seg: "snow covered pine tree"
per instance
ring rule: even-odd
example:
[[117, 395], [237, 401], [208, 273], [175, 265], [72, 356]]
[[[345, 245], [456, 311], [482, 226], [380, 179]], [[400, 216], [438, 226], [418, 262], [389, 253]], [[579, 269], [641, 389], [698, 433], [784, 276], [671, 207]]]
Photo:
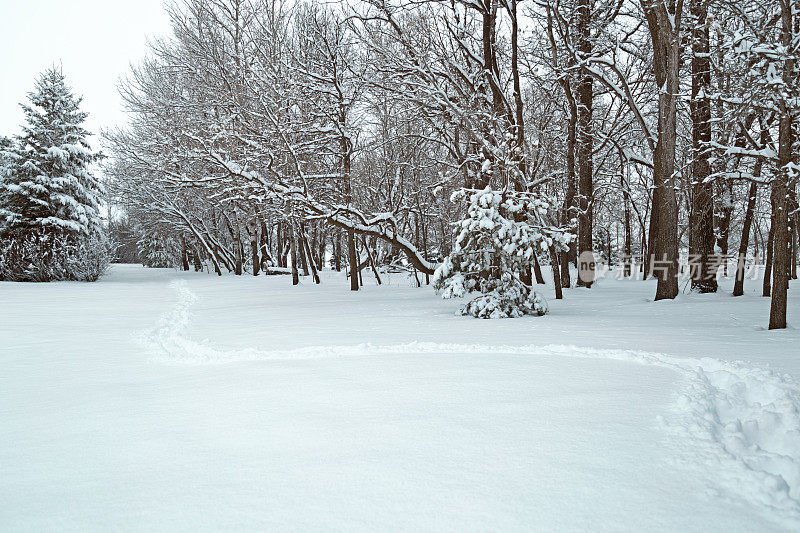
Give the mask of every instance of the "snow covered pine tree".
[[8, 167], [0, 184], [0, 280], [27, 281], [71, 280], [94, 281], [101, 275], [109, 260], [109, 251], [99, 211], [100, 197], [104, 189], [91, 173], [90, 165], [99, 159], [99, 154], [92, 152], [87, 140], [89, 133], [81, 126], [88, 115], [78, 109], [82, 100], [74, 96], [59, 69], [51, 67], [36, 80], [35, 90], [28, 95], [30, 105], [22, 105], [27, 123], [7, 153]]
[[138, 255], [143, 266], [154, 268], [172, 268], [177, 267], [180, 263], [180, 249], [174, 239], [164, 236], [157, 232], [151, 232], [146, 234], [136, 242]]
[[531, 315], [541, 316], [547, 313], [547, 305], [544, 299], [520, 279], [520, 271], [529, 265], [537, 249], [546, 253], [553, 245], [557, 251], [566, 250], [573, 235], [547, 223], [550, 204], [536, 194], [512, 191], [496, 191], [487, 187], [483, 190], [459, 190], [452, 195], [452, 202], [468, 196], [469, 202], [466, 218], [454, 224], [458, 233], [453, 250], [434, 273], [434, 287], [445, 298], [460, 297], [476, 292], [481, 294], [461, 308], [461, 314], [481, 318], [509, 318]]

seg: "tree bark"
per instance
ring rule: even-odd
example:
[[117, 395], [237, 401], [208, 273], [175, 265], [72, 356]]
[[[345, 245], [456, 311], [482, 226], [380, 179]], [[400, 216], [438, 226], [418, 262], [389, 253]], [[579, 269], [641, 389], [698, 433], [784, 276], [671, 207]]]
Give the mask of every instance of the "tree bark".
[[563, 294], [561, 281], [560, 277], [559, 258], [559, 254], [555, 250], [555, 249], [552, 245], [549, 250], [552, 268], [553, 277], [555, 292], [555, 299], [563, 299]]
[[291, 225], [289, 235], [289, 242], [291, 258], [292, 285], [299, 285], [299, 275], [297, 265], [297, 259], [298, 261], [296, 246], [296, 242], [295, 233], [293, 225]]
[[768, 231], [766, 256], [762, 289], [762, 297], [768, 297], [771, 295], [771, 286], [774, 244], [774, 230], [775, 226], [774, 221], [774, 215], [770, 215], [770, 226]]
[[359, 272], [358, 258], [356, 248], [355, 235], [353, 230], [347, 230], [348, 257], [350, 274], [350, 285], [351, 291], [359, 291], [359, 282], [358, 278]]
[[[587, 73], [585, 68], [581, 68], [579, 81], [577, 86], [578, 108], [577, 140], [578, 178], [578, 253], [580, 262], [577, 286], [591, 287], [594, 281], [594, 261], [585, 261], [593, 251], [592, 237], [593, 227], [592, 205], [593, 193], [593, 78]], [[591, 13], [590, 0], [577, 0], [577, 48], [580, 59], [585, 62], [592, 53], [591, 30]]]
[[621, 175], [623, 190], [624, 216], [625, 243], [624, 246], [624, 264], [623, 277], [631, 277], [632, 245], [632, 241], [630, 217], [630, 202], [629, 193], [626, 186], [624, 175]]
[[319, 284], [320, 280], [312, 253], [311, 252], [311, 247], [308, 241], [307, 235], [303, 230], [301, 225], [301, 238], [308, 264], [311, 270], [312, 278], [315, 284]]
[[[772, 276], [773, 280], [772, 287], [769, 325], [769, 329], [782, 329], [786, 327], [786, 322], [789, 256], [787, 223], [788, 223], [786, 198], [788, 190], [786, 185], [785, 168], [779, 168], [777, 174], [773, 180], [771, 193], [774, 212], [773, 218], [774, 230], [773, 241]], [[781, 117], [781, 130], [783, 130], [784, 117]], [[783, 167], [783, 157], [779, 155], [781, 167]]]
[[719, 204], [717, 216], [717, 230], [716, 243], [721, 255], [725, 258], [723, 264], [724, 274], [727, 275], [727, 259], [729, 248], [731, 220], [733, 212], [732, 193], [732, 182], [728, 179], [720, 179], [719, 184], [720, 190], [718, 195], [719, 199]]
[[[546, 7], [547, 17], [547, 33], [550, 41], [553, 67], [559, 72], [558, 81], [564, 92], [568, 104], [569, 116], [567, 134], [566, 159], [566, 178], [567, 187], [561, 214], [561, 223], [565, 228], [571, 223], [576, 193], [575, 164], [575, 152], [578, 111], [577, 104], [572, 90], [569, 71], [559, 68], [558, 47], [555, 36], [553, 10], [548, 3]], [[571, 284], [570, 277], [569, 263], [573, 262], [577, 265], [577, 243], [575, 239], [570, 242], [568, 250], [560, 252], [560, 275], [562, 287], [569, 288]], [[567, 61], [570, 65], [574, 63], [574, 56]]]
[[661, 201], [658, 188], [654, 188], [652, 191], [651, 208], [646, 243], [643, 239], [642, 248], [643, 246], [643, 279], [646, 279], [653, 274], [652, 269], [653, 265], [654, 247], [657, 238], [658, 216], [659, 206]]
[[323, 271], [325, 266], [326, 244], [328, 234], [327, 231], [320, 231], [319, 237], [318, 248], [318, 263], [317, 267], [318, 271]]
[[708, 12], [708, 0], [691, 0], [690, 7], [693, 28], [692, 35], [692, 84], [690, 105], [693, 130], [692, 192], [689, 259], [692, 289], [701, 293], [717, 292], [716, 272], [712, 271], [714, 250], [714, 224], [713, 183], [708, 179], [711, 173], [711, 166], [709, 160], [711, 136], [711, 104], [709, 95], [711, 91], [711, 73], [709, 43], [709, 32], [707, 20]]
[[334, 239], [334, 248], [333, 252], [334, 254], [334, 267], [337, 272], [341, 272], [342, 268], [342, 235], [340, 230], [337, 230]]
[[371, 268], [376, 279], [377, 284], [381, 285], [382, 283], [373, 254], [370, 249], [367, 243], [365, 238], [362, 237], [362, 243], [368, 256], [368, 260], [371, 266]]
[[182, 246], [182, 251], [181, 255], [182, 263], [182, 267], [184, 271], [190, 271], [189, 259], [188, 254], [189, 256], [189, 251], [186, 242], [185, 237], [181, 236]]
[[536, 252], [533, 255], [533, 270], [537, 285], [538, 284], [545, 284], [540, 265]]
[[675, 187], [675, 166], [677, 113], [676, 104], [679, 97], [680, 35], [681, 4], [669, 12], [664, 0], [641, 0], [653, 43], [654, 67], [656, 82], [659, 90], [658, 105], [658, 137], [654, 157], [654, 190], [653, 215], [655, 225], [650, 244], [654, 272], [658, 279], [655, 300], [676, 298], [678, 291], [678, 240], [677, 231], [678, 217]]
[[260, 253], [260, 265], [262, 269], [266, 269], [269, 261], [272, 261], [272, 257], [270, 251], [270, 244], [269, 240], [270, 232], [264, 219], [262, 219], [260, 223], [260, 228], [261, 228], [259, 241]]
[[788, 232], [789, 234], [790, 260], [789, 270], [788, 274], [790, 279], [798, 279], [797, 272], [798, 236], [798, 222], [800, 222], [800, 213], [796, 193], [793, 187], [789, 187], [788, 204], [788, 213], [795, 213], [788, 218], [789, 226]]
[[257, 230], [251, 238], [251, 246], [252, 268], [253, 276], [258, 276], [260, 271], [261, 263], [261, 259], [259, 253], [258, 233]]
[[[758, 185], [757, 181], [752, 181], [749, 187], [747, 205], [740, 244], [737, 259], [737, 267], [735, 275], [735, 282], [733, 292], [733, 296], [739, 296], [743, 295], [744, 278], [744, 273], [747, 250], [749, 245], [749, 239], [755, 214], [755, 209], [758, 189]], [[759, 157], [755, 162], [753, 170], [753, 177], [757, 180], [761, 176], [763, 164], [763, 160]], [[769, 139], [768, 129], [762, 126], [761, 137], [761, 142], [762, 146], [766, 145]], [[757, 232], [755, 232], [756, 238], [756, 243], [755, 257], [758, 257], [758, 249]]]
[[284, 227], [283, 223], [279, 221], [276, 227], [276, 254], [278, 262], [278, 267], [284, 268], [287, 266], [285, 257], [284, 252], [285, 248], [284, 243]]
[[192, 247], [192, 256], [193, 264], [195, 272], [199, 272], [203, 271], [203, 265], [201, 260], [200, 255], [196, 247]]
[[791, 279], [798, 279], [797, 266], [798, 255], [800, 252], [800, 235], [798, 227], [799, 218], [796, 214], [794, 218], [793, 230], [792, 249], [793, 249], [791, 261], [790, 275]]
[[308, 256], [307, 249], [304, 243], [305, 243], [306, 237], [304, 228], [304, 224], [301, 222], [298, 229], [299, 233], [300, 247], [300, 259], [303, 270], [303, 276], [309, 276], [310, 274], [309, 263], [312, 263], [312, 258]]
[[[578, 107], [567, 79], [563, 84], [568, 103], [569, 113], [566, 154], [566, 174], [567, 186], [562, 213], [562, 223], [565, 227], [570, 223], [575, 205], [575, 198], [577, 193], [575, 163], [578, 111]], [[569, 250], [561, 252], [561, 286], [567, 288], [571, 287], [569, 266], [570, 262], [577, 266], [577, 240], [573, 239], [569, 245]]]
[[[748, 194], [748, 200], [737, 259], [737, 266], [735, 274], [735, 282], [733, 292], [733, 296], [739, 296], [743, 295], [744, 278], [745, 264], [755, 207], [757, 194], [757, 184], [755, 181], [750, 184]], [[756, 167], [753, 173], [755, 178], [760, 176], [761, 166], [762, 166], [760, 158], [756, 163]]]
[[[787, 302], [789, 259], [788, 204], [790, 172], [790, 165], [793, 159], [793, 146], [792, 117], [788, 102], [784, 101], [780, 103], [778, 168], [772, 182], [771, 196], [773, 209], [774, 232], [773, 255], [773, 284], [770, 310], [769, 329], [785, 329], [787, 324]], [[787, 0], [782, 0], [782, 43], [788, 51], [791, 47], [793, 36], [792, 4]], [[783, 85], [788, 88], [793, 86], [794, 65], [794, 57], [787, 53], [783, 66]]]

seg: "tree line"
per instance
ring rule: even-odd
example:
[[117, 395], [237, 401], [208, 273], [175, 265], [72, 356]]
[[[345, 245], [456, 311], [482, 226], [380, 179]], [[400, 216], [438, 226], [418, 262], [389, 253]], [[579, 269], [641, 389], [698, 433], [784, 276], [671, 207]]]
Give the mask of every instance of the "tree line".
[[301, 272], [316, 279], [321, 268], [345, 269], [355, 291], [363, 269], [393, 268], [414, 271], [420, 284], [434, 275], [434, 284], [447, 295], [481, 292], [486, 298], [476, 316], [542, 312], [532, 287], [543, 281], [542, 266], [549, 264], [559, 298], [564, 287], [593, 285], [594, 256], [619, 263], [625, 275], [657, 278], [655, 299], [673, 298], [680, 292], [678, 272], [689, 269], [692, 291], [716, 292], [718, 267], [735, 272], [734, 295], [742, 295], [747, 262], [764, 263], [763, 294], [771, 297], [770, 328], [785, 328], [788, 282], [796, 277], [798, 248], [797, 158], [800, 9], [791, 2], [683, 0], [418, 0], [360, 0], [344, 3], [237, 0], [180, 0], [167, 5], [173, 33], [151, 43], [148, 55], [120, 85], [131, 123], [106, 135], [108, 189], [145, 255], [164, 263], [238, 273], [290, 270], [296, 284]]

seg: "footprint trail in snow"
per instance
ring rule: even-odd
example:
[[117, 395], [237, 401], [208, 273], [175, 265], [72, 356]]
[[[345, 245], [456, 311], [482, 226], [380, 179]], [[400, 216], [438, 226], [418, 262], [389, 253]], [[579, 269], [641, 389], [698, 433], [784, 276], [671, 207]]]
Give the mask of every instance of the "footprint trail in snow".
[[800, 387], [788, 376], [741, 362], [729, 362], [711, 358], [693, 359], [640, 351], [599, 349], [563, 345], [525, 346], [416, 342], [388, 345], [315, 346], [293, 349], [266, 351], [249, 348], [234, 350], [215, 347], [208, 341], [195, 341], [185, 335], [190, 319], [190, 309], [198, 298], [181, 279], [170, 284], [177, 294], [177, 303], [160, 318], [159, 326], [145, 335], [143, 340], [156, 362], [171, 364], [222, 364], [235, 362], [326, 358], [391, 354], [460, 354], [553, 355], [582, 358], [602, 358], [663, 367], [676, 371], [682, 378], [677, 401], [662, 424], [670, 436], [679, 461], [707, 478], [709, 484], [719, 496], [757, 506], [770, 518], [790, 528], [800, 528]]

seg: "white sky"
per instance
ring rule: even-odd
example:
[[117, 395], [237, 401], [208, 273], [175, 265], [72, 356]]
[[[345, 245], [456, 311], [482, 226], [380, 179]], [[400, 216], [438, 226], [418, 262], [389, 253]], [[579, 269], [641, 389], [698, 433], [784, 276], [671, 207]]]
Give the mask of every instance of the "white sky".
[[85, 126], [95, 135], [99, 129], [123, 124], [125, 120], [117, 90], [118, 79], [127, 73], [131, 62], [136, 63], [146, 54], [146, 38], [169, 34], [169, 22], [160, 0], [0, 0], [0, 135], [8, 136], [18, 133], [24, 116], [18, 104], [25, 101], [37, 75], [49, 66], [61, 64], [68, 83], [76, 94], [84, 97], [82, 109], [90, 114]]

